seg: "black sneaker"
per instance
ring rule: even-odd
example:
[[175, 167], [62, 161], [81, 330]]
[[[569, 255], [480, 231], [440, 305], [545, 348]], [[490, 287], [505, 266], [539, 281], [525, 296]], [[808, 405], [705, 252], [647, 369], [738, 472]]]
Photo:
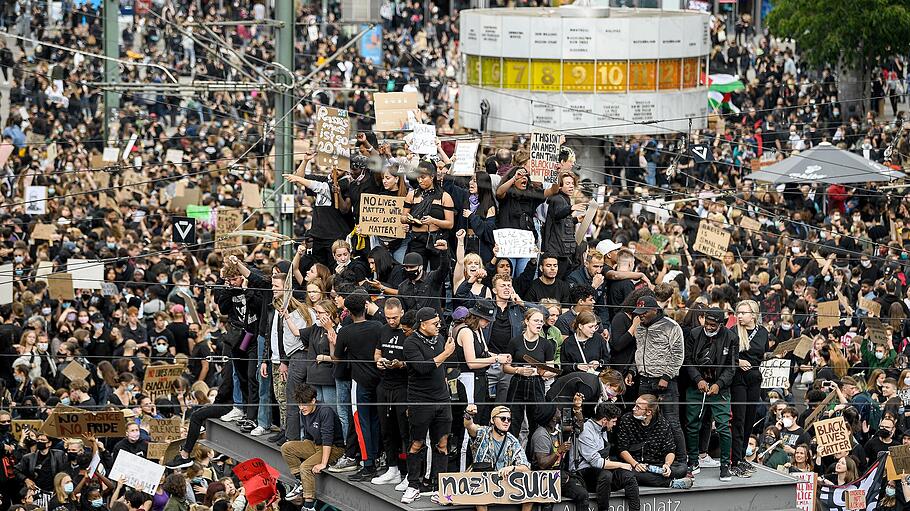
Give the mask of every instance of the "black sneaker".
[[757, 469], [756, 469], [755, 465], [750, 462], [744, 460], [739, 463], [739, 465], [742, 470], [751, 474], [755, 473]]
[[432, 485], [424, 482], [422, 482], [419, 489], [421, 496], [430, 496], [438, 493], [438, 488], [436, 485]]
[[275, 434], [269, 437], [268, 438], [267, 440], [272, 443], [277, 443], [285, 439], [285, 435], [284, 431], [280, 431]]
[[694, 475], [698, 475], [700, 472], [700, 465], [697, 463], [693, 464], [688, 465], [688, 473], [694, 476]]
[[737, 465], [731, 466], [729, 470], [731, 475], [740, 478], [750, 478], [752, 474], [747, 471], [743, 470], [738, 463]]
[[254, 421], [249, 420], [243, 419], [236, 422], [241, 432], [248, 433], [255, 429], [257, 425]]
[[367, 467], [365, 466], [355, 473], [348, 477], [348, 480], [354, 482], [365, 482], [369, 481], [376, 476], [378, 472], [374, 466]]
[[178, 454], [178, 455], [165, 465], [170, 469], [180, 469], [187, 468], [193, 465], [193, 459], [185, 458]]
[[719, 480], [723, 482], [731, 481], [731, 474], [730, 467], [728, 463], [722, 463], [720, 467], [720, 471]]

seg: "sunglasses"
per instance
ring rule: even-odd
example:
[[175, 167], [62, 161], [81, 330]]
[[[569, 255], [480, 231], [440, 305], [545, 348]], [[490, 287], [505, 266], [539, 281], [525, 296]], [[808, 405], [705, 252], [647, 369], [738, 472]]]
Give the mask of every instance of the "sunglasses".
[[510, 417], [498, 416], [496, 418], [505, 423], [510, 423], [512, 420], [512, 418]]

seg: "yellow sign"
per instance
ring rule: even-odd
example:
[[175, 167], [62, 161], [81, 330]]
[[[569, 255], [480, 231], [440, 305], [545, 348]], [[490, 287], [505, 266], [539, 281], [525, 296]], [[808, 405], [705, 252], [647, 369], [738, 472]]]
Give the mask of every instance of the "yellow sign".
[[595, 85], [595, 67], [594, 62], [588, 61], [563, 61], [563, 90], [567, 92], [593, 92]]
[[481, 78], [482, 86], [499, 88], [501, 85], [501, 62], [499, 58], [493, 57], [483, 57], [481, 63]]
[[529, 86], [529, 79], [530, 75], [529, 66], [529, 61], [526, 59], [502, 59], [504, 71], [502, 87], [508, 89], [528, 90]]
[[479, 56], [468, 55], [466, 58], [466, 79], [468, 85], [480, 85], [481, 69], [481, 60]]
[[627, 69], [628, 65], [627, 61], [597, 61], [596, 86], [597, 92], [625, 92], [627, 85]]
[[657, 60], [643, 60], [641, 61], [630, 61], [629, 82], [629, 91], [652, 91], [656, 89], [657, 79]]
[[688, 58], [683, 60], [683, 88], [697, 88], [700, 68], [700, 59], [696, 58]]
[[661, 60], [659, 67], [659, 77], [658, 86], [659, 90], [680, 89], [680, 59], [673, 59], [671, 60]]
[[538, 91], [560, 91], [562, 86], [561, 67], [561, 61], [557, 60], [533, 60], [531, 64], [532, 74], [531, 90]]

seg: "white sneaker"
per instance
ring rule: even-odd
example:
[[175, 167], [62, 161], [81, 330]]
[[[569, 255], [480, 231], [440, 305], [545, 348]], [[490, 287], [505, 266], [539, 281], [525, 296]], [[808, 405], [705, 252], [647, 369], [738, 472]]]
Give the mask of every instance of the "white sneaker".
[[401, 476], [398, 467], [390, 467], [385, 473], [379, 476], [375, 477], [371, 479], [371, 483], [375, 485], [396, 484], [396, 485], [401, 482]]
[[720, 467], [720, 461], [713, 459], [710, 455], [706, 454], [704, 456], [700, 456], [698, 462], [700, 467], [707, 468], [716, 468]]
[[285, 496], [285, 500], [289, 501], [298, 498], [302, 493], [302, 485], [298, 484], [295, 487], [288, 491]]
[[395, 486], [395, 490], [399, 492], [404, 492], [409, 486], [409, 485], [407, 478], [403, 479]]
[[409, 486], [404, 492], [400, 500], [402, 503], [409, 504], [420, 498], [421, 496], [420, 490]]
[[220, 420], [226, 422], [232, 422], [244, 417], [243, 411], [236, 407], [233, 407], [231, 411], [224, 415], [220, 417]]
[[250, 433], [251, 436], [261, 436], [265, 435], [270, 432], [269, 430], [260, 426], [255, 427]]
[[357, 471], [360, 467], [360, 463], [356, 460], [352, 458], [345, 456], [341, 456], [336, 463], [328, 468], [328, 472], [335, 473], [340, 473]]

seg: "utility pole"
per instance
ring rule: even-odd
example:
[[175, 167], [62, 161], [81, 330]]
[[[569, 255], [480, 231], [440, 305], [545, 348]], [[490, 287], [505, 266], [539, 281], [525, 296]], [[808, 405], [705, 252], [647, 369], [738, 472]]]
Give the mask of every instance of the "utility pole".
[[[103, 45], [104, 55], [109, 58], [104, 61], [105, 82], [111, 83], [120, 81], [119, 70], [119, 63], [115, 59], [119, 59], [120, 55], [119, 50], [119, 0], [103, 0]], [[103, 137], [106, 143], [111, 138], [110, 127], [113, 117], [117, 115], [120, 94], [108, 88], [103, 93], [104, 112], [103, 129]]]
[[[290, 110], [294, 107], [294, 99], [292, 78], [285, 73], [279, 73], [276, 77], [279, 83], [288, 87], [279, 89], [275, 94], [276, 115], [275, 138], [275, 178], [273, 183], [274, 189], [269, 206], [272, 210], [280, 229], [280, 233], [293, 238], [293, 215], [282, 214], [281, 208], [281, 190], [285, 184], [282, 174], [294, 172], [294, 131], [293, 114]], [[294, 55], [295, 21], [294, 2], [278, 0], [275, 4], [275, 19], [283, 24], [278, 28], [277, 45], [277, 62], [289, 70], [294, 70]], [[283, 245], [282, 255], [286, 260], [291, 258], [292, 245]]]

